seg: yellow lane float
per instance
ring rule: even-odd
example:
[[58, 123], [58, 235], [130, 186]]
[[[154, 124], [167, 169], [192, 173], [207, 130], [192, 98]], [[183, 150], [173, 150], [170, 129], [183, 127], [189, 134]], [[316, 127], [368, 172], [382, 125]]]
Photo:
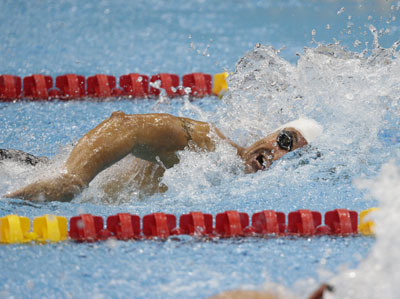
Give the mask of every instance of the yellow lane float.
[[369, 208], [371, 209], [364, 210], [360, 212], [360, 223], [358, 229], [361, 234], [366, 235], [372, 235], [374, 234], [374, 230], [375, 224], [373, 220], [371, 220], [371, 218], [372, 214], [376, 212], [379, 209], [377, 208]]

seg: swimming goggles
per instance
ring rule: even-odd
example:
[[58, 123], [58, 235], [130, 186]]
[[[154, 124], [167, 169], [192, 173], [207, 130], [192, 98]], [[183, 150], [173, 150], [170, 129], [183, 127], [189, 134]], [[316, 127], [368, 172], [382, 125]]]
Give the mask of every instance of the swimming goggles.
[[277, 143], [280, 148], [284, 150], [290, 151], [292, 149], [293, 145], [293, 138], [292, 133], [288, 131], [282, 130], [279, 134], [277, 138]]

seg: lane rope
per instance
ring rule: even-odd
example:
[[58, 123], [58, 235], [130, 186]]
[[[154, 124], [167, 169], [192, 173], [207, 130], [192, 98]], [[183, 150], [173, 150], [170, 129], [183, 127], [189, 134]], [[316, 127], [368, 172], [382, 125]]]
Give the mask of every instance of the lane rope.
[[202, 73], [192, 73], [182, 76], [182, 81], [177, 74], [163, 73], [157, 74], [150, 77], [144, 74], [132, 73], [119, 77], [119, 84], [117, 87], [117, 80], [115, 76], [103, 74], [97, 74], [86, 78], [83, 76], [75, 74], [67, 74], [56, 77], [54, 81], [51, 76], [40, 74], [34, 74], [23, 78], [13, 75], [6, 74], [0, 75], [0, 101], [5, 102], [11, 102], [21, 100], [40, 101], [47, 101], [57, 99], [66, 101], [90, 98], [103, 99], [112, 97], [133, 98], [156, 98], [161, 95], [172, 98], [188, 95], [191, 98], [199, 98], [213, 96], [222, 97], [228, 88], [226, 79], [229, 73], [222, 73], [213, 75]]
[[362, 235], [369, 236], [374, 234], [374, 222], [370, 219], [371, 214], [375, 213], [378, 208], [371, 208], [360, 212], [360, 222], [358, 222], [358, 212], [345, 209], [336, 209], [325, 213], [323, 225], [321, 212], [303, 209], [291, 212], [287, 216], [282, 212], [277, 212], [273, 210], [266, 210], [255, 213], [251, 216], [251, 225], [249, 214], [236, 211], [227, 211], [217, 214], [214, 219], [211, 214], [199, 212], [190, 212], [179, 217], [179, 226], [177, 226], [177, 218], [174, 214], [155, 213], [141, 217], [127, 213], [121, 213], [107, 217], [105, 224], [103, 217], [89, 214], [83, 214], [69, 218], [69, 230], [66, 216], [46, 215], [34, 218], [32, 230], [30, 218], [16, 215], [7, 215], [0, 218], [0, 243], [5, 244], [28, 243], [35, 242], [40, 243], [57, 242], [69, 240], [80, 242], [93, 242], [111, 239], [125, 240], [166, 239], [172, 236], [189, 235], [206, 239], [215, 238], [262, 237], [268, 236], [273, 237], [296, 236], [300, 237], [323, 236], [349, 236]]

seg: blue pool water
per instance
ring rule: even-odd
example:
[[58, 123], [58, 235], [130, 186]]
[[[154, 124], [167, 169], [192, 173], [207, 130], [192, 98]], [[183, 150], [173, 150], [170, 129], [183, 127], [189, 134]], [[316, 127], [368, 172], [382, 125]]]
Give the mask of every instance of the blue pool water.
[[[9, 73], [21, 76], [37, 73], [56, 75], [71, 72], [87, 75], [106, 73], [117, 76], [131, 72], [145, 73], [170, 72], [181, 75], [195, 71], [214, 73], [233, 71], [229, 83], [230, 91], [223, 99], [207, 98], [191, 102], [187, 99], [120, 100], [68, 102], [32, 102], [0, 103], [0, 144], [2, 148], [14, 148], [53, 158], [50, 167], [37, 169], [6, 162], [0, 164], [0, 195], [50, 172], [63, 162], [71, 148], [82, 135], [116, 110], [132, 113], [165, 112], [213, 122], [228, 136], [243, 145], [248, 145], [285, 122], [301, 116], [313, 117], [324, 126], [324, 135], [309, 148], [286, 156], [267, 172], [245, 175], [232, 150], [221, 144], [214, 153], [181, 152], [181, 163], [167, 171], [163, 181], [169, 188], [168, 192], [139, 199], [134, 190], [124, 189], [119, 197], [110, 202], [100, 187], [123, 163], [96, 178], [85, 192], [70, 203], [29, 203], [13, 199], [0, 199], [0, 215], [17, 214], [32, 218], [50, 213], [69, 217], [84, 213], [107, 216], [121, 212], [144, 215], [160, 211], [177, 215], [198, 210], [215, 214], [232, 208], [249, 214], [266, 209], [288, 212], [303, 208], [325, 212], [339, 207], [359, 211], [379, 204], [359, 183], [360, 179], [374, 179], [383, 164], [399, 157], [399, 125], [400, 63], [398, 51], [389, 49], [399, 38], [399, 4], [394, 1], [308, 1], [250, 1], [198, 1], [186, 2], [138, 1], [128, 4], [124, 1], [29, 1], [2, 1], [0, 5], [0, 74]], [[357, 267], [368, 255], [375, 242], [375, 238], [363, 237], [339, 238], [302, 238], [218, 240], [206, 242], [182, 236], [181, 240], [130, 242], [110, 241], [92, 244], [9, 245], [0, 247], [0, 297], [69, 297], [202, 298], [235, 288], [254, 289], [270, 288], [278, 282], [302, 298], [320, 283], [329, 279], [345, 269]], [[269, 46], [279, 49], [286, 46], [279, 54]], [[340, 40], [340, 45], [327, 45]]]

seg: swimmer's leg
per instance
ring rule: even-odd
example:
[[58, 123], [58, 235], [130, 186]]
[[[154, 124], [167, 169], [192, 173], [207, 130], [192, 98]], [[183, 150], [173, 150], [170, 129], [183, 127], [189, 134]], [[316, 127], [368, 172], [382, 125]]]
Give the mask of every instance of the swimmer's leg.
[[0, 161], [3, 160], [8, 160], [18, 162], [25, 164], [34, 166], [40, 163], [46, 164], [49, 161], [47, 157], [37, 157], [33, 155], [19, 150], [9, 149], [0, 149]]

